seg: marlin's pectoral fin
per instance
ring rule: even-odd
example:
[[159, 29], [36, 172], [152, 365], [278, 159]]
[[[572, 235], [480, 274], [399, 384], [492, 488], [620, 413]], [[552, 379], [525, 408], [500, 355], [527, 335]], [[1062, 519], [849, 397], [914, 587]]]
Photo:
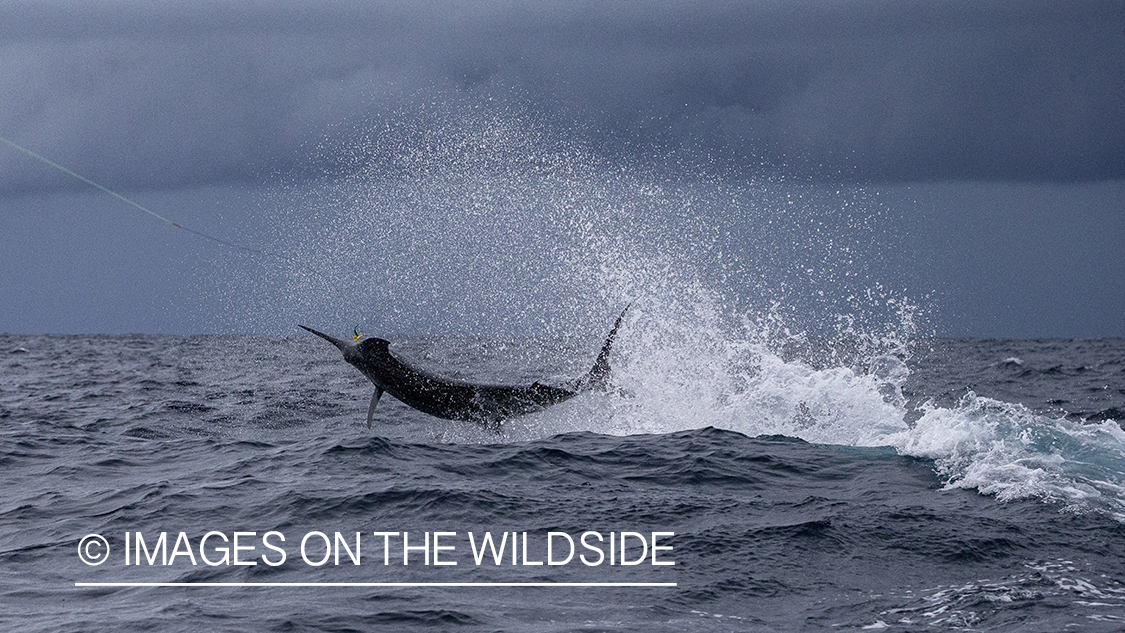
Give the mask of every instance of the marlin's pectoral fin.
[[367, 427], [371, 428], [373, 416], [377, 405], [383, 393], [383, 389], [377, 386], [370, 402], [367, 417]]

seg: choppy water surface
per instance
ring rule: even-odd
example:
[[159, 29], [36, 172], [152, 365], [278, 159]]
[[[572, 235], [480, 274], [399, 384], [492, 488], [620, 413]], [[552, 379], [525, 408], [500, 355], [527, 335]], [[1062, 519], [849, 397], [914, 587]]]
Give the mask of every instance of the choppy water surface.
[[[869, 354], [860, 362], [830, 361], [806, 348], [775, 351], [735, 339], [672, 342], [652, 336], [642, 309], [622, 330], [614, 377], [625, 396], [590, 394], [509, 424], [499, 433], [430, 418], [384, 397], [372, 431], [363, 426], [371, 385], [314, 337], [0, 336], [0, 550], [4, 628], [24, 630], [396, 630], [426, 626], [443, 630], [887, 630], [1116, 631], [1125, 626], [1125, 438], [1119, 424], [1125, 399], [1124, 341], [921, 341], [911, 354]], [[402, 341], [393, 348], [406, 357], [453, 375], [497, 382], [574, 377], [586, 370], [601, 341], [513, 341], [437, 338]], [[512, 565], [509, 558], [475, 564], [467, 535], [528, 533], [527, 561], [545, 560], [547, 532], [669, 533], [660, 555], [676, 565], [630, 565]], [[170, 565], [124, 565], [125, 533], [186, 535], [194, 549], [208, 532], [254, 532], [251, 566], [193, 564], [182, 550]], [[675, 587], [76, 587], [75, 582], [455, 582], [675, 582]], [[300, 537], [315, 531], [363, 536], [362, 563], [309, 565], [300, 560]], [[409, 532], [412, 546], [427, 532], [455, 532], [442, 556], [458, 565], [425, 565], [422, 552], [384, 566], [378, 531]], [[78, 557], [78, 541], [90, 532], [105, 535], [113, 552], [105, 564], [87, 567]], [[283, 532], [288, 559], [278, 567], [262, 563], [263, 533]], [[314, 539], [309, 549], [315, 560], [326, 552]], [[634, 536], [626, 559], [639, 555]]]

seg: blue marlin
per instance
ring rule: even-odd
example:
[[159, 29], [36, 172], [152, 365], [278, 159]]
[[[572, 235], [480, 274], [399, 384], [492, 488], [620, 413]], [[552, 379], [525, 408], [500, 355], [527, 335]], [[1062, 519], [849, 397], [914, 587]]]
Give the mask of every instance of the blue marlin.
[[408, 365], [390, 352], [389, 341], [373, 336], [351, 341], [339, 339], [305, 326], [300, 327], [334, 344], [342, 353], [345, 361], [354, 366], [376, 386], [369, 405], [366, 424], [370, 428], [377, 404], [384, 393], [388, 393], [405, 404], [425, 413], [439, 418], [474, 422], [496, 428], [505, 420], [541, 410], [567, 400], [587, 391], [606, 389], [610, 373], [609, 358], [613, 343], [628, 307], [616, 319], [592, 368], [585, 376], [556, 387], [536, 382], [529, 385], [493, 385], [477, 384], [446, 378]]

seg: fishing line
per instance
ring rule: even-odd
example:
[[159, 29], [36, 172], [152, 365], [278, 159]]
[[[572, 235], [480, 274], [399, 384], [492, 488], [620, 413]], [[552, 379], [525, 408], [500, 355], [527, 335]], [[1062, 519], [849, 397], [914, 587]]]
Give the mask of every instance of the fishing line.
[[55, 168], [60, 171], [94, 187], [174, 227], [226, 246], [248, 252], [276, 257], [285, 258], [278, 254], [237, 244], [179, 224], [108, 188], [61, 165], [52, 161], [45, 157], [4, 137], [0, 137], [0, 141], [25, 154]]
[[0, 141], [21, 152], [64, 173], [96, 188], [174, 227], [224, 246], [249, 253], [271, 257], [296, 266], [320, 278], [341, 300], [345, 299], [343, 295], [328, 276], [315, 268], [279, 253], [247, 246], [226, 240], [195, 229], [181, 225], [114, 191], [43, 156], [4, 137], [0, 137]]

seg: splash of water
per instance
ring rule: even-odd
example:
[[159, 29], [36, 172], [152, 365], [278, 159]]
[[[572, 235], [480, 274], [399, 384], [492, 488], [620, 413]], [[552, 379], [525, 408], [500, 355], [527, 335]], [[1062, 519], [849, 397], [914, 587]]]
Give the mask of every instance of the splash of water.
[[[548, 138], [527, 112], [454, 103], [409, 116], [390, 116], [353, 142], [325, 145], [332, 172], [318, 186], [302, 191], [277, 246], [305, 265], [281, 270], [267, 289], [341, 329], [358, 322], [366, 332], [448, 334], [489, 337], [498, 333], [596, 340], [607, 322], [624, 304], [633, 303], [613, 360], [615, 381], [626, 398], [584, 397], [509, 425], [505, 439], [522, 440], [576, 429], [608, 433], [660, 433], [714, 426], [753, 435], [782, 434], [820, 443], [856, 446], [893, 446], [902, 454], [930, 458], [950, 486], [974, 488], [1002, 499], [1036, 496], [1125, 518], [1125, 439], [1115, 423], [1083, 426], [1032, 414], [1022, 407], [971, 396], [954, 408], [926, 407], [912, 424], [901, 389], [909, 375], [910, 343], [918, 333], [921, 309], [883, 280], [881, 252], [894, 240], [884, 208], [855, 191], [833, 192], [774, 179], [730, 179], [709, 174], [705, 165], [609, 160], [572, 141]], [[447, 425], [435, 431], [438, 440], [496, 441], [490, 434]], [[309, 267], [329, 274], [307, 275]]]

